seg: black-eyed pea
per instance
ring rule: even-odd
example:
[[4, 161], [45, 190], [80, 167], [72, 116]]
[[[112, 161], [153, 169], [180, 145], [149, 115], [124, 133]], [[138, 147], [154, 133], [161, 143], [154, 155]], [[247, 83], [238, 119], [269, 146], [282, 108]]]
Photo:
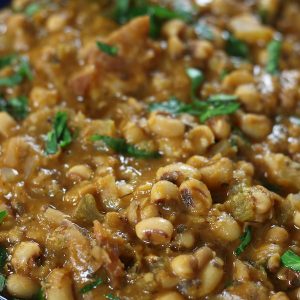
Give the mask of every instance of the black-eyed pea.
[[173, 291], [169, 292], [166, 292], [157, 296], [156, 296], [155, 300], [183, 300], [185, 299], [182, 295], [177, 292]]
[[163, 218], [159, 217], [152, 217], [154, 218], [145, 219], [139, 222], [135, 227], [136, 234], [139, 239], [145, 242], [147, 242], [156, 245], [163, 245], [168, 244], [171, 240], [173, 232], [173, 226], [171, 222]]
[[237, 259], [234, 263], [233, 278], [234, 280], [243, 282], [245, 281], [249, 281], [250, 279], [250, 273], [248, 267], [242, 261], [238, 260]]
[[29, 98], [31, 104], [34, 108], [38, 108], [47, 106], [51, 107], [55, 106], [58, 101], [58, 92], [55, 90], [50, 90], [46, 88], [36, 86], [35, 88], [34, 86], [30, 93]]
[[255, 210], [258, 215], [263, 215], [267, 213], [271, 210], [273, 206], [273, 202], [274, 202], [270, 192], [268, 190], [261, 186], [256, 186], [251, 189], [252, 195], [254, 202], [255, 206]]
[[195, 238], [194, 234], [190, 231], [184, 231], [186, 232], [178, 233], [175, 238], [175, 239], [179, 247], [182, 248], [189, 249], [193, 247], [195, 243]]
[[268, 241], [272, 243], [278, 244], [282, 244], [288, 241], [289, 235], [289, 234], [286, 229], [283, 228], [278, 226], [275, 226], [268, 230], [268, 231], [265, 238]]
[[248, 113], [250, 114], [241, 114], [239, 117], [239, 122], [241, 130], [248, 136], [254, 139], [259, 140], [264, 139], [271, 133], [272, 127], [272, 123], [270, 119], [264, 115], [252, 114]]
[[300, 212], [299, 211], [295, 211], [293, 219], [294, 224], [298, 227], [300, 228]]
[[193, 167], [198, 169], [203, 167], [207, 165], [209, 161], [206, 157], [198, 155], [195, 155], [191, 157], [187, 160], [187, 164]]
[[279, 253], [277, 253], [273, 254], [268, 260], [267, 263], [267, 267], [271, 272], [275, 272], [279, 269], [281, 265], [281, 261]]
[[9, 137], [9, 136], [11, 132], [17, 125], [16, 121], [6, 112], [0, 112], [0, 135], [4, 137], [5, 138]]
[[263, 108], [263, 103], [261, 99], [261, 96], [258, 90], [254, 84], [243, 84], [239, 86], [238, 87], [235, 92], [235, 95], [239, 97], [239, 99], [245, 107], [247, 111], [252, 112], [261, 112]]
[[191, 56], [196, 59], [202, 60], [206, 60], [210, 58], [213, 54], [214, 50], [213, 46], [209, 41], [203, 40], [194, 40], [189, 43], [189, 47], [191, 52]]
[[155, 112], [152, 112], [148, 120], [148, 125], [151, 132], [159, 136], [164, 137], [170, 138], [177, 137], [182, 137], [184, 134], [185, 130], [185, 126], [183, 122], [181, 120], [173, 118], [169, 116], [163, 115], [159, 113]]
[[178, 187], [173, 183], [169, 181], [165, 180], [161, 180], [156, 183], [153, 186], [151, 190], [151, 196], [150, 198], [152, 203], [167, 202], [172, 201], [176, 201], [178, 200], [180, 196]]
[[13, 266], [16, 271], [20, 270], [23, 271], [30, 271], [30, 267], [32, 267], [34, 263], [34, 259], [40, 255], [41, 251], [39, 244], [35, 242], [29, 241], [25, 241], [27, 242], [22, 242], [16, 246], [12, 256], [11, 262]]
[[217, 140], [226, 139], [230, 136], [231, 130], [231, 126], [226, 116], [217, 116], [208, 120], [208, 124]]
[[290, 298], [286, 295], [287, 294], [283, 292], [279, 292], [275, 294], [270, 297], [270, 300], [290, 300]]
[[142, 128], [138, 127], [134, 122], [127, 122], [123, 128], [122, 129], [123, 133], [125, 138], [128, 143], [136, 144], [146, 139], [146, 135]]
[[215, 254], [209, 247], [205, 246], [197, 250], [194, 254], [194, 256], [197, 260], [198, 269], [200, 270], [203, 269], [204, 266], [208, 264], [211, 259], [215, 257]]
[[66, 175], [69, 179], [77, 181], [90, 179], [93, 173], [92, 169], [87, 165], [83, 164], [79, 164], [81, 165], [76, 165], [72, 167], [67, 171]]
[[155, 278], [162, 288], [166, 289], [170, 289], [175, 288], [178, 283], [180, 279], [176, 276], [172, 274], [171, 274], [165, 270], [161, 270], [156, 274]]
[[165, 23], [162, 28], [162, 34], [166, 36], [166, 37], [179, 36], [182, 34], [183, 34], [187, 27], [186, 23], [181, 20], [177, 19], [173, 19], [175, 20], [171, 20]]
[[212, 204], [212, 200], [210, 192], [207, 187], [204, 183], [198, 180], [192, 178], [185, 181], [180, 185], [179, 189], [182, 201], [186, 207], [191, 213], [199, 215], [206, 215], [210, 208]]
[[213, 132], [208, 126], [204, 125], [200, 125], [195, 127], [189, 131], [187, 136], [190, 141], [191, 141], [192, 147], [195, 151], [195, 153], [201, 154], [205, 153], [209, 146], [211, 146], [215, 141], [215, 137]]
[[248, 71], [244, 70], [236, 70], [227, 75], [223, 80], [222, 84], [223, 88], [228, 90], [233, 91], [239, 86], [243, 84], [247, 84], [254, 83], [254, 78], [252, 74]]
[[236, 168], [235, 168], [233, 177], [237, 180], [241, 182], [248, 182], [248, 185], [250, 185], [252, 178], [254, 175], [254, 168], [253, 164], [250, 163], [245, 161], [240, 161], [236, 163]]
[[181, 163], [174, 163], [163, 167], [159, 168], [156, 174], [156, 179], [159, 180], [166, 180], [172, 182], [177, 185], [179, 185], [185, 180], [190, 178], [201, 179], [201, 175], [199, 171], [195, 168], [187, 164]]
[[159, 212], [158, 207], [154, 204], [148, 203], [150, 204], [144, 205], [146, 206], [141, 207], [140, 213], [141, 217], [141, 219], [147, 219], [159, 216]]
[[53, 14], [47, 18], [46, 27], [49, 32], [55, 32], [63, 30], [64, 27], [66, 26], [70, 16], [68, 14], [64, 13], [57, 13]]
[[202, 176], [202, 180], [208, 187], [210, 189], [218, 188], [225, 184], [230, 184], [231, 181], [233, 177], [233, 163], [229, 158], [223, 157], [219, 157], [217, 154], [216, 157], [212, 158], [207, 165], [204, 166], [200, 168], [200, 172]]
[[167, 50], [169, 55], [171, 58], [171, 59], [175, 59], [179, 58], [184, 54], [185, 50], [185, 45], [182, 41], [178, 36], [172, 36], [168, 38], [168, 46]]
[[233, 217], [225, 212], [217, 212], [216, 215], [212, 216], [208, 219], [210, 227], [211, 230], [216, 237], [224, 241], [228, 242], [232, 242], [236, 240], [241, 236], [242, 232], [240, 225], [239, 225]]
[[171, 268], [173, 273], [177, 276], [182, 279], [190, 279], [194, 278], [197, 272], [198, 267], [197, 262], [197, 260], [193, 255], [189, 254], [182, 254], [172, 259], [171, 264]]
[[9, 294], [15, 297], [23, 299], [30, 299], [38, 292], [39, 288], [39, 284], [35, 281], [29, 277], [17, 274], [12, 274], [8, 276], [6, 283], [6, 288]]
[[223, 269], [224, 265], [224, 264], [223, 260], [217, 257], [216, 257], [210, 261], [204, 268], [201, 272], [199, 278], [201, 284], [198, 290], [197, 296], [202, 297], [207, 295], [215, 290], [222, 280], [224, 273]]

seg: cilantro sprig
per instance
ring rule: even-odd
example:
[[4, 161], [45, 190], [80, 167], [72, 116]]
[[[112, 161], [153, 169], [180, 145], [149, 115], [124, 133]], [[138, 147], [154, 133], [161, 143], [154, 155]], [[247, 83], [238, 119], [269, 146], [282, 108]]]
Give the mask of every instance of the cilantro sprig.
[[105, 145], [119, 154], [123, 154], [123, 155], [132, 157], [146, 159], [159, 158], [162, 156], [158, 153], [160, 152], [153, 151], [149, 151], [142, 149], [138, 148], [135, 146], [126, 142], [126, 140], [121, 138], [116, 138], [108, 136], [99, 135], [95, 135], [91, 136], [91, 141], [95, 142], [96, 141], [100, 141], [104, 142]]
[[220, 94], [212, 97], [205, 101], [195, 100], [189, 104], [184, 103], [175, 98], [171, 98], [169, 101], [161, 103], [154, 103], [149, 105], [149, 111], [165, 111], [175, 115], [183, 113], [187, 113], [198, 117], [200, 122], [203, 123], [209, 119], [216, 116], [231, 114], [235, 112], [239, 109], [240, 105], [237, 101], [236, 97], [232, 95], [226, 95]]
[[252, 239], [252, 231], [250, 226], [246, 227], [245, 231], [241, 237], [240, 238], [241, 242], [240, 244], [235, 251], [235, 254], [239, 256], [242, 252], [244, 252], [246, 248], [250, 243]]
[[55, 154], [59, 149], [60, 148], [64, 148], [68, 146], [72, 141], [72, 136], [67, 124], [68, 117], [66, 112], [61, 112], [61, 111], [56, 113], [53, 124], [53, 129], [48, 133], [46, 141], [46, 153], [49, 155]]
[[300, 272], [300, 256], [295, 253], [291, 250], [287, 250], [281, 257], [281, 261], [282, 265], [297, 272]]
[[105, 298], [111, 300], [120, 300], [120, 298], [110, 293], [110, 294], [105, 295]]
[[15, 73], [9, 76], [0, 78], [0, 86], [11, 87], [15, 86], [23, 82], [23, 80], [27, 79], [31, 81], [33, 78], [33, 74], [31, 70], [30, 65], [27, 59], [20, 57], [15, 58], [12, 56], [11, 58], [7, 57], [2, 61], [2, 65], [6, 66], [11, 65], [15, 62], [16, 62], [16, 69]]
[[101, 278], [97, 278], [96, 280], [86, 285], [80, 289], [80, 292], [81, 294], [85, 294], [91, 291], [99, 286], [103, 283], [103, 280]]
[[231, 56], [240, 58], [247, 59], [249, 58], [250, 52], [247, 44], [244, 42], [238, 39], [233, 35], [229, 33], [227, 33], [225, 37], [226, 41], [226, 50], [227, 54]]
[[29, 111], [28, 106], [28, 101], [27, 97], [23, 96], [19, 96], [21, 97], [16, 97], [11, 99], [7, 101], [1, 98], [0, 99], [0, 111], [4, 111], [8, 112], [11, 116], [17, 120], [21, 120], [25, 119], [28, 114]]
[[[0, 246], [0, 272], [3, 272], [4, 267], [8, 256], [8, 254], [6, 250], [3, 246]], [[6, 280], [5, 276], [4, 275], [0, 273], [0, 292], [2, 292], [5, 286]]]
[[274, 75], [278, 74], [279, 70], [279, 65], [281, 53], [282, 45], [282, 41], [280, 40], [273, 40], [268, 44], [267, 51], [267, 59], [266, 70], [269, 74]]
[[4, 211], [0, 211], [0, 225], [2, 223], [4, 219], [8, 216], [8, 214], [6, 210], [2, 210]]
[[185, 11], [181, 10], [172, 10], [166, 7], [160, 6], [158, 5], [148, 4], [147, 1], [135, 0], [116, 0], [115, 6], [115, 10], [114, 14], [115, 18], [118, 23], [123, 24], [136, 17], [146, 15], [150, 16], [150, 37], [154, 38], [158, 37], [162, 23], [165, 21], [173, 19], [180, 19], [186, 22], [190, 22], [193, 18], [191, 14]]
[[17, 55], [13, 54], [9, 54], [11, 55], [5, 55], [7, 56], [0, 57], [0, 70], [7, 66], [11, 65], [17, 57]]
[[117, 46], [108, 45], [108, 44], [98, 41], [97, 40], [96, 44], [99, 50], [103, 52], [104, 53], [108, 54], [110, 56], [117, 56], [119, 50]]
[[196, 99], [197, 98], [196, 94], [199, 87], [203, 82], [205, 78], [203, 73], [201, 70], [194, 68], [187, 68], [186, 71], [186, 73], [190, 79], [191, 83], [191, 95], [192, 99]]

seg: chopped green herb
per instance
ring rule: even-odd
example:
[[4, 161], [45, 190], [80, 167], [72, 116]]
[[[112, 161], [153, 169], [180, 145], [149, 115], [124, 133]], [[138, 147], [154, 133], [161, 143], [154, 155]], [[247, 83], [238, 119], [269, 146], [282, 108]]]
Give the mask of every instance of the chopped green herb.
[[211, 28], [211, 27], [206, 24], [202, 23], [199, 23], [195, 25], [195, 30], [196, 34], [202, 38], [203, 38], [210, 41], [214, 40], [214, 34]]
[[115, 19], [121, 24], [122, 24], [138, 16], [146, 15], [150, 16], [150, 31], [149, 33], [151, 37], [155, 38], [159, 35], [161, 26], [164, 21], [174, 19], [181, 19], [189, 23], [192, 19], [192, 15], [186, 11], [178, 10], [171, 10], [165, 7], [159, 6], [157, 5], [147, 4], [146, 1], [138, 1], [120, 0], [116, 0], [115, 9]]
[[30, 80], [34, 79], [33, 78], [33, 75], [29, 64], [27, 60], [23, 58], [20, 58], [18, 64], [17, 70], [13, 75], [6, 77], [4, 77], [0, 78], [0, 86], [3, 86], [12, 87], [19, 84], [26, 78]]
[[140, 149], [135, 146], [131, 144], [128, 144], [125, 139], [119, 138], [115, 138], [108, 136], [94, 135], [91, 137], [91, 141], [103, 141], [106, 145], [106, 146], [110, 148], [116, 152], [123, 155], [128, 156], [139, 158], [147, 159], [156, 158], [160, 158], [161, 156], [158, 152], [154, 151], [149, 151], [142, 149]]
[[98, 48], [98, 49], [107, 54], [111, 56], [116, 56], [118, 53], [118, 47], [109, 45], [102, 42], [97, 41], [96, 43]]
[[268, 57], [267, 61], [266, 70], [269, 74], [274, 75], [276, 75], [279, 71], [279, 65], [281, 53], [282, 43], [282, 41], [278, 40], [273, 40], [268, 44], [267, 51]]
[[216, 116], [223, 115], [231, 114], [235, 112], [239, 109], [240, 105], [237, 101], [237, 97], [230, 95], [216, 95], [211, 97], [206, 101], [194, 100], [191, 104], [187, 104], [180, 101], [172, 97], [168, 102], [150, 104], [149, 111], [165, 111], [175, 115], [182, 113], [187, 113], [199, 117], [200, 122], [203, 123], [209, 119]]
[[0, 69], [2, 69], [7, 66], [11, 65], [17, 57], [15, 54], [10, 54], [12, 55], [8, 55], [6, 56], [0, 57]]
[[2, 223], [5, 217], [7, 217], [8, 214], [6, 210], [2, 211], [0, 211], [0, 225]]
[[36, 3], [32, 3], [30, 4], [25, 8], [24, 13], [29, 17], [31, 17], [37, 13], [41, 8], [40, 4]]
[[228, 70], [224, 69], [221, 71], [220, 78], [222, 81], [223, 81], [226, 76], [230, 73]]
[[6, 262], [8, 255], [6, 249], [2, 246], [0, 246], [0, 272], [2, 272]]
[[300, 256], [299, 256], [291, 250], [287, 250], [281, 257], [281, 261], [282, 265], [297, 272], [300, 272]]
[[113, 300], [120, 300], [120, 298], [116, 296], [114, 296], [114, 295], [110, 293], [110, 294], [105, 295], [106, 299]]
[[249, 49], [246, 43], [238, 39], [231, 34], [228, 34], [226, 37], [226, 51], [230, 56], [242, 58], [246, 59], [249, 58]]
[[59, 147], [64, 148], [68, 146], [72, 141], [72, 136], [70, 131], [67, 125], [67, 120], [68, 118], [67, 113], [63, 112], [58, 112], [55, 116], [53, 124], [53, 129], [47, 134], [46, 145], [46, 151], [47, 155], [54, 154], [58, 151]]
[[28, 114], [28, 101], [27, 97], [23, 96], [21, 96], [5, 101], [6, 100], [0, 98], [0, 111], [5, 111], [7, 112], [17, 120], [21, 120], [25, 119]]
[[33, 300], [46, 300], [46, 298], [44, 292], [42, 288], [39, 289], [39, 290], [33, 298]]
[[0, 291], [1, 293], [4, 289], [6, 283], [6, 279], [4, 275], [0, 274]]
[[235, 251], [236, 256], [237, 255], [240, 255], [246, 248], [250, 243], [252, 238], [252, 231], [250, 226], [246, 227], [245, 231], [241, 237], [241, 239], [240, 237], [241, 242], [239, 246]]
[[188, 68], [187, 67], [186, 72], [191, 81], [191, 91], [192, 99], [196, 99], [197, 98], [196, 94], [199, 87], [203, 82], [204, 80], [204, 75], [202, 71], [198, 69], [192, 68]]
[[86, 285], [82, 288], [80, 289], [80, 293], [83, 294], [87, 293], [101, 285], [103, 282], [104, 281], [100, 278], [97, 279], [91, 283]]

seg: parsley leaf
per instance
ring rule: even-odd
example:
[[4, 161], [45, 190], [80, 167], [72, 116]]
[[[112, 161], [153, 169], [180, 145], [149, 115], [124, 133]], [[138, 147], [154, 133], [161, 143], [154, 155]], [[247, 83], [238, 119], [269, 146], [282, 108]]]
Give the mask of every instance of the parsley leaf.
[[120, 300], [120, 298], [116, 296], [114, 296], [114, 295], [110, 293], [110, 294], [105, 295], [105, 298], [111, 300]]
[[91, 141], [103, 141], [106, 145], [106, 146], [110, 148], [116, 152], [123, 155], [138, 158], [148, 159], [155, 158], [160, 158], [161, 156], [158, 152], [154, 151], [149, 151], [142, 149], [138, 148], [132, 144], [128, 144], [125, 139], [119, 138], [115, 138], [108, 136], [97, 135], [93, 135], [92, 137], [91, 135]]
[[194, 68], [188, 68], [187, 67], [186, 72], [191, 81], [191, 94], [193, 99], [195, 99], [197, 98], [196, 94], [199, 87], [203, 82], [204, 80], [204, 75], [202, 71]]
[[241, 242], [237, 249], [235, 250], [235, 254], [238, 255], [240, 255], [246, 248], [250, 243], [252, 238], [252, 231], [250, 226], [246, 227], [245, 231], [241, 237], [241, 239], [240, 237]]
[[299, 256], [291, 250], [287, 250], [281, 257], [281, 262], [285, 267], [293, 270], [297, 272], [300, 272], [300, 256]]
[[53, 129], [47, 134], [46, 145], [46, 151], [47, 155], [54, 154], [58, 151], [59, 147], [64, 148], [68, 146], [72, 141], [72, 136], [70, 131], [67, 125], [67, 121], [68, 117], [66, 112], [57, 112], [54, 118], [53, 127]]
[[198, 117], [201, 123], [203, 123], [209, 119], [216, 116], [223, 115], [231, 114], [239, 109], [240, 105], [237, 101], [237, 97], [233, 95], [228, 95], [221, 94], [212, 96], [206, 101], [194, 100], [191, 104], [187, 104], [180, 101], [172, 97], [169, 101], [161, 103], [154, 103], [149, 105], [149, 111], [165, 111], [175, 115], [182, 113], [187, 113]]
[[269, 74], [274, 75], [276, 75], [279, 71], [279, 63], [281, 54], [282, 42], [283, 41], [277, 40], [273, 40], [268, 44], [267, 51], [268, 57], [267, 61], [266, 70]]
[[86, 285], [82, 288], [80, 289], [80, 293], [83, 294], [87, 293], [99, 286], [103, 283], [103, 280], [100, 278], [97, 279], [91, 283]]
[[246, 59], [249, 58], [249, 53], [250, 55], [249, 49], [246, 43], [238, 39], [231, 34], [227, 34], [226, 39], [226, 51], [230, 56], [242, 58]]
[[0, 291], [1, 293], [4, 289], [6, 283], [6, 279], [4, 275], [0, 274]]
[[116, 56], [118, 53], [118, 47], [109, 45], [105, 43], [97, 41], [96, 43], [98, 48], [98, 49], [107, 54], [111, 56]]
[[40, 4], [36, 3], [32, 3], [30, 4], [25, 8], [24, 13], [29, 17], [31, 17], [35, 15], [41, 8]]
[[3, 269], [5, 265], [8, 255], [6, 249], [2, 246], [0, 246], [0, 272], [4, 270]]
[[10, 54], [12, 55], [8, 55], [1, 57], [0, 58], [0, 69], [2, 69], [7, 66], [11, 65], [13, 62], [17, 57], [15, 54]]
[[[22, 58], [20, 58], [18, 63], [17, 70], [13, 75], [6, 77], [4, 77], [0, 78], [0, 87], [3, 86], [11, 87], [15, 86], [19, 84], [26, 78], [30, 80], [34, 79], [33, 78], [33, 75], [28, 61], [26, 59]], [[12, 59], [11, 63], [13, 61]]]
[[33, 300], [46, 300], [46, 298], [44, 292], [42, 288], [41, 287], [33, 298]]
[[207, 40], [212, 41], [214, 40], [214, 34], [211, 28], [211, 27], [204, 23], [199, 23], [195, 25], [195, 31], [198, 36]]
[[2, 210], [4, 211], [0, 211], [0, 223], [2, 223], [5, 217], [7, 217], [8, 214], [6, 210]]
[[4, 101], [6, 100], [0, 98], [0, 111], [5, 111], [7, 112], [17, 120], [21, 120], [25, 119], [28, 114], [28, 101], [27, 97], [23, 96], [13, 98], [7, 101]]

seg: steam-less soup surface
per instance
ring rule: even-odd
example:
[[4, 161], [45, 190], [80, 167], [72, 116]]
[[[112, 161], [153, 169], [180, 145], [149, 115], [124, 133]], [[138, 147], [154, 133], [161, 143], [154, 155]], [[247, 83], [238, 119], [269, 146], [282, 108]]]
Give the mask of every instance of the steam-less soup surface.
[[209, 299], [220, 300], [275, 300], [300, 299], [300, 20], [300, 1], [260, 0], [166, 0], [148, 1], [62, 0], [49, 1], [13, 0], [10, 7], [0, 10], [0, 294], [8, 299], [87, 300], [153, 300]]

